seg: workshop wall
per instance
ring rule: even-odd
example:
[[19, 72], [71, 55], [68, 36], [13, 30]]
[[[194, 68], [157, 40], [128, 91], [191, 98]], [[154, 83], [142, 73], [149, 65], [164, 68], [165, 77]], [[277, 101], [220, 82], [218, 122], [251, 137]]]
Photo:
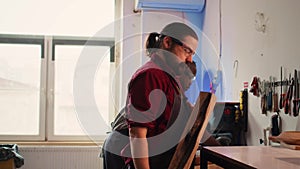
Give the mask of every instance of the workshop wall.
[[[240, 96], [240, 92], [243, 88], [243, 82], [248, 82], [250, 87], [253, 76], [258, 76], [262, 80], [269, 80], [269, 76], [275, 77], [280, 81], [280, 67], [284, 67], [284, 76], [287, 77], [291, 72], [293, 77], [294, 68], [300, 70], [300, 50], [299, 46], [300, 36], [299, 32], [300, 24], [299, 18], [300, 14], [298, 8], [300, 5], [300, 1], [294, 0], [288, 0], [284, 1], [278, 0], [227, 0], [221, 2], [222, 50], [222, 57], [221, 62], [223, 66], [223, 71], [226, 81], [223, 89], [226, 96], [224, 100], [231, 100], [238, 101]], [[263, 137], [263, 129], [270, 126], [272, 113], [270, 111], [266, 116], [261, 113], [260, 103], [261, 99], [249, 93], [249, 129], [247, 133], [248, 145], [259, 145], [259, 139]], [[205, 18], [203, 30], [217, 47], [219, 40], [219, 0], [209, 0], [206, 5]], [[295, 130], [297, 123], [300, 123], [297, 117], [287, 115], [281, 110], [280, 114], [282, 118], [282, 130]], [[280, 93], [280, 87], [276, 90]]]

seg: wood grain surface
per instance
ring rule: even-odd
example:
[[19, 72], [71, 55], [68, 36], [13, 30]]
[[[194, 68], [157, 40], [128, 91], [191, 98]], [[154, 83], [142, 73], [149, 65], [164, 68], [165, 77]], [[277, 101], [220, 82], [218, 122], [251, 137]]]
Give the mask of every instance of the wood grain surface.
[[[216, 102], [216, 98], [214, 94], [206, 92], [200, 92], [200, 93], [194, 108], [186, 124], [187, 124], [184, 131], [188, 133], [184, 137], [179, 143], [177, 147], [174, 155], [169, 166], [169, 169], [189, 169], [195, 156], [198, 147], [205, 130], [208, 123], [209, 117], [213, 109]], [[191, 126], [188, 125], [193, 125]]]

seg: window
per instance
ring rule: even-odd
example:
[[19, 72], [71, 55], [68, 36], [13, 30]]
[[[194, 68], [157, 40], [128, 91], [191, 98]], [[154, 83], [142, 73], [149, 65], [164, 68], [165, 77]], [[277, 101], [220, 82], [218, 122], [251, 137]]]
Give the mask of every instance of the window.
[[1, 105], [0, 109], [2, 122], [0, 124], [0, 133], [10, 135], [14, 134], [23, 135], [37, 135], [39, 132], [39, 113], [40, 75], [41, 69], [40, 65], [41, 59], [41, 46], [37, 45], [6, 44], [1, 44], [0, 47], [1, 54], [0, 61], [0, 95]]
[[[79, 119], [74, 106], [73, 85], [74, 74], [77, 62], [83, 50], [90, 49], [94, 51], [94, 54], [104, 58], [99, 65], [98, 70], [95, 74], [94, 91], [95, 100], [99, 109], [104, 110], [99, 112], [106, 123], [110, 120], [109, 110], [110, 102], [108, 97], [109, 91], [111, 70], [114, 65], [114, 30], [110, 29], [103, 35], [98, 35], [99, 30], [103, 29], [108, 25], [113, 27], [114, 13], [114, 1], [104, 2], [100, 0], [74, 1], [64, 0], [55, 0], [47, 2], [43, 2], [36, 0], [27, 0], [19, 2], [17, 7], [14, 0], [5, 2], [0, 8], [1, 19], [0, 28], [0, 96], [1, 103], [0, 114], [2, 121], [0, 124], [0, 140], [72, 140], [89, 140], [86, 132]], [[7, 11], [15, 8], [15, 12], [8, 16]], [[107, 130], [103, 131], [99, 134], [104, 136]], [[86, 43], [92, 40], [92, 43]], [[91, 38], [96, 36], [97, 33], [97, 38]]]

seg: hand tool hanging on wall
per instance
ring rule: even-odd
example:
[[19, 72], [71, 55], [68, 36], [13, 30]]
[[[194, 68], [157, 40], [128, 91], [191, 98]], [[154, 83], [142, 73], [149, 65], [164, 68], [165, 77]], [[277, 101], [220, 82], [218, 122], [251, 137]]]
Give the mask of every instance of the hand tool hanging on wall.
[[289, 88], [289, 81], [291, 81], [287, 79], [285, 80], [286, 84], [282, 87], [284, 87], [283, 90], [284, 92], [282, 98], [283, 98], [282, 101], [283, 110], [285, 114], [288, 114], [288, 110], [286, 106], [288, 101], [286, 100], [288, 100], [288, 96], [287, 96]]
[[276, 88], [275, 84], [276, 80], [274, 76], [273, 79], [273, 100], [272, 98], [273, 102], [272, 105], [273, 103], [273, 112], [279, 112], [278, 101], [278, 93], [276, 92]]
[[272, 86], [272, 77], [270, 77], [270, 80], [268, 84], [269, 84], [268, 87], [267, 102], [267, 109], [268, 111], [272, 111], [272, 104], [273, 100], [272, 102], [273, 97]]
[[288, 85], [288, 91], [285, 98], [284, 105], [284, 110], [285, 114], [287, 114], [291, 115], [291, 103], [293, 92], [293, 79], [291, 79], [291, 73], [289, 77], [290, 80], [288, 82], [289, 87]]
[[297, 70], [295, 70], [294, 73], [294, 93], [293, 108], [293, 114], [294, 116], [298, 116], [299, 112], [299, 109], [298, 105], [299, 103], [297, 99], [299, 99], [299, 88], [298, 84], [299, 86], [298, 81]]
[[293, 92], [294, 88], [293, 90], [294, 84], [294, 79], [292, 78], [291, 82], [289, 87], [290, 87], [289, 103], [289, 115], [292, 115], [292, 104]]
[[281, 77], [280, 84], [280, 88], [281, 92], [280, 95], [279, 108], [282, 109], [283, 107], [283, 101], [284, 95], [282, 90], [283, 90], [282, 75], [282, 68], [281, 66], [280, 73], [280, 79]]
[[242, 92], [243, 105], [243, 109], [241, 115], [243, 117], [244, 121], [244, 132], [247, 132], [248, 120], [248, 83], [246, 82], [244, 82], [244, 90]]
[[259, 77], [255, 77], [257, 76], [253, 77], [252, 83], [251, 84], [251, 88], [249, 92], [252, 93], [254, 94], [252, 95], [259, 97], [260, 96], [259, 85], [260, 82]]
[[267, 114], [267, 103], [266, 88], [266, 83], [264, 79], [261, 84], [261, 106], [262, 114], [268, 115]]

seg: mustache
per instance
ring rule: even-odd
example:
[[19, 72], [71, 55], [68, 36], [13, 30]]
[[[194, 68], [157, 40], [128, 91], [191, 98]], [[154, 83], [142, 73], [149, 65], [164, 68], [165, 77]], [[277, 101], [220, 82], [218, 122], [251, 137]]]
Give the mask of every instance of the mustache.
[[178, 74], [181, 75], [187, 75], [191, 77], [197, 76], [196, 75], [197, 71], [197, 67], [195, 62], [194, 61], [190, 62], [191, 61], [187, 61], [179, 63], [178, 68]]

